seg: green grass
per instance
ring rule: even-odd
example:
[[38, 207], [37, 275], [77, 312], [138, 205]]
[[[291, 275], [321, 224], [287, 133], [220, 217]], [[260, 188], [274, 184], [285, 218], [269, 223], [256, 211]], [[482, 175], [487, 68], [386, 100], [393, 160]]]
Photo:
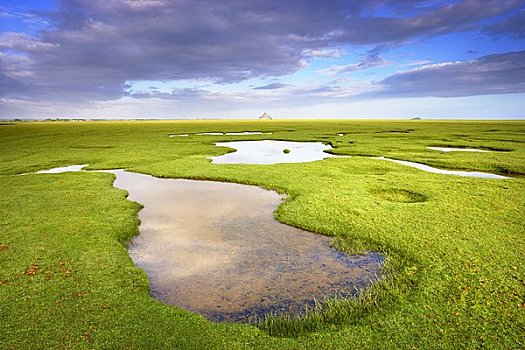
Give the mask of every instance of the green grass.
[[[13, 123], [0, 128], [0, 349], [76, 348], [81, 349], [247, 349], [400, 349], [525, 349], [525, 122], [357, 121], [275, 121], [252, 121]], [[371, 248], [387, 255], [384, 279], [352, 300], [331, 299], [309, 311], [304, 318], [272, 316], [256, 325], [214, 324], [197, 315], [163, 304], [150, 297], [146, 275], [132, 264], [125, 245], [137, 231], [139, 205], [125, 200], [126, 192], [112, 188], [113, 175], [104, 173], [76, 173], [14, 176], [22, 173], [74, 164], [90, 164], [89, 169], [125, 168], [162, 177], [206, 179], [252, 184], [289, 194], [274, 215], [281, 221], [313, 232], [335, 237], [332, 246], [355, 254]], [[325, 142], [333, 145], [333, 153], [353, 156], [299, 164], [253, 165], [215, 165], [206, 158], [233, 150], [213, 146], [213, 142], [258, 139]], [[513, 174], [513, 180], [478, 179], [432, 174], [393, 163], [373, 159], [369, 156], [382, 156], [425, 163], [436, 167]], [[274, 133], [270, 135], [230, 136], [195, 136], [169, 138], [167, 134], [248, 130]], [[488, 153], [443, 153], [424, 149], [428, 146], [453, 146], [505, 150]]]

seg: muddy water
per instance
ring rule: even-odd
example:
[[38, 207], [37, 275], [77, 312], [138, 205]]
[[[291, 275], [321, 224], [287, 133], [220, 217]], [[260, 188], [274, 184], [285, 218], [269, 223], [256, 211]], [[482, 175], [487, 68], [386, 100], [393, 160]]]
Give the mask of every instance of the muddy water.
[[144, 208], [140, 212], [140, 235], [135, 238], [130, 247], [130, 254], [135, 263], [146, 271], [151, 284], [151, 294], [164, 302], [199, 313], [214, 321], [247, 322], [270, 312], [301, 313], [307, 304], [312, 305], [314, 300], [336, 295], [350, 295], [378, 278], [382, 256], [376, 253], [359, 256], [349, 256], [328, 247], [328, 237], [317, 235], [282, 224], [274, 219], [273, 212], [282, 199], [277, 193], [252, 186], [204, 181], [164, 179], [115, 169], [116, 179], [114, 186], [129, 191], [129, 199], [143, 204]]

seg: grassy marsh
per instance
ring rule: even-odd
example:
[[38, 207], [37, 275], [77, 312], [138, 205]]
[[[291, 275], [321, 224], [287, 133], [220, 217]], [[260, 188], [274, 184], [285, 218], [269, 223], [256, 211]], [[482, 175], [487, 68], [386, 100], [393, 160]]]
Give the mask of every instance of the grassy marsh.
[[[329, 348], [480, 348], [521, 349], [525, 347], [525, 249], [522, 244], [525, 235], [525, 122], [359, 121], [272, 121], [87, 122], [83, 123], [17, 123], [0, 129], [0, 340], [0, 348], [144, 348], [221, 349], [244, 348], [278, 349]], [[88, 170], [123, 168], [162, 177], [205, 179], [253, 184], [289, 195], [275, 214], [280, 221], [310, 231], [335, 237], [334, 245], [340, 249], [355, 252], [371, 249], [384, 252], [388, 258], [385, 268], [390, 276], [353, 300], [332, 300], [302, 319], [272, 317], [260, 325], [214, 324], [200, 316], [162, 304], [150, 297], [146, 275], [134, 266], [126, 251], [126, 243], [137, 231], [139, 205], [125, 200], [126, 192], [112, 188], [113, 175], [104, 173], [82, 173], [14, 175], [73, 164], [90, 164]], [[265, 165], [212, 165], [207, 157], [223, 154], [229, 149], [215, 147], [213, 142], [264, 139], [326, 142], [334, 147], [331, 153], [351, 156], [310, 163]], [[424, 163], [438, 168], [471, 170], [514, 175], [512, 180], [477, 179], [435, 174], [369, 158], [373, 155]], [[441, 153], [424, 148], [428, 145], [502, 150], [488, 153]], [[192, 136], [204, 132], [242, 132], [246, 130], [268, 132], [272, 135], [236, 135]], [[169, 138], [168, 134], [190, 134], [186, 137]]]

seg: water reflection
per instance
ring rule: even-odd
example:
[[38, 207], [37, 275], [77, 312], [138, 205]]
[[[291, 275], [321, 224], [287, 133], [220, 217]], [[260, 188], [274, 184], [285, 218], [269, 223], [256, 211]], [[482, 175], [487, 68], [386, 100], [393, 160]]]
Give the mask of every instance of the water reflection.
[[427, 149], [429, 149], [442, 152], [488, 152], [490, 151], [480, 149], [468, 148], [464, 148], [444, 147], [434, 147], [428, 146]]
[[[244, 132], [207, 132], [191, 134], [191, 135], [206, 136], [224, 136], [222, 135], [231, 136], [236, 136], [255, 135], [272, 134], [272, 132], [265, 132], [265, 133], [257, 131], [246, 131]], [[187, 134], [170, 134], [167, 136], [172, 137], [186, 137], [190, 135], [190, 134], [185, 133]]]
[[299, 142], [268, 140], [262, 140], [260, 141], [245, 141], [221, 142], [214, 144], [220, 147], [228, 147], [236, 149], [237, 151], [223, 155], [211, 158], [213, 163], [222, 164], [264, 164], [291, 163], [310, 162], [336, 156], [323, 152], [333, 148], [320, 142]]
[[383, 157], [376, 157], [376, 159], [385, 160], [412, 167], [428, 172], [442, 174], [459, 176], [470, 177], [488, 178], [495, 179], [509, 179], [509, 177], [504, 176], [500, 175], [481, 172], [460, 171], [452, 170], [448, 170], [435, 168], [427, 165], [414, 162], [407, 161], [387, 158]]
[[35, 172], [38, 174], [45, 174], [58, 173], [73, 172], [77, 172], [88, 166], [87, 164], [82, 164], [84, 165], [74, 165], [62, 167], [53, 168], [48, 170], [42, 170]]
[[328, 238], [282, 224], [273, 218], [273, 211], [282, 199], [277, 193], [252, 186], [204, 181], [164, 179], [119, 170], [111, 172], [117, 176], [114, 186], [128, 191], [130, 200], [141, 202], [145, 206], [140, 212], [140, 235], [135, 238], [130, 247], [130, 254], [137, 265], [145, 270], [150, 281], [152, 295], [163, 301], [204, 315], [213, 321], [246, 322], [252, 316], [262, 316], [269, 312], [299, 313], [309, 304], [328, 296], [349, 295], [376, 279], [380, 271], [381, 254], [371, 253], [361, 256], [348, 256], [329, 247]]

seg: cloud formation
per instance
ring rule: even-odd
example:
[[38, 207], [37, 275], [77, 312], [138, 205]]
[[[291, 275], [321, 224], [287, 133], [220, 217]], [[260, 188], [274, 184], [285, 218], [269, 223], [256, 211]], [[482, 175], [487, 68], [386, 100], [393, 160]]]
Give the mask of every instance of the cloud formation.
[[519, 38], [525, 38], [525, 10], [523, 10], [509, 17], [500, 22], [494, 24], [488, 27], [485, 31], [490, 34], [498, 36], [505, 35], [510, 35]]
[[449, 62], [428, 65], [393, 75], [379, 82], [382, 90], [373, 94], [385, 96], [408, 97], [454, 97], [480, 95], [518, 93], [525, 92], [525, 51], [507, 53], [484, 56], [476, 60]]
[[[339, 47], [345, 45], [370, 45], [382, 47], [419, 37], [442, 34], [479, 27], [484, 19], [504, 15], [524, 5], [522, 0], [469, 0], [440, 2], [424, 0], [358, 0], [350, 2], [346, 0], [272, 0], [262, 1], [228, 0], [221, 1], [211, 0], [61, 0], [56, 11], [40, 14], [49, 27], [34, 35], [15, 32], [4, 32], [0, 37], [0, 69], [2, 87], [0, 97], [14, 97], [36, 101], [67, 101], [74, 103], [93, 101], [114, 100], [126, 95], [125, 82], [147, 80], [199, 80], [220, 83], [231, 83], [253, 78], [277, 77], [293, 73], [305, 67], [309, 59], [337, 57], [341, 54]], [[371, 51], [360, 63], [330, 68], [328, 73], [337, 74], [385, 64], [378, 52]], [[414, 77], [416, 73], [410, 73], [405, 76], [384, 79], [385, 92], [393, 88], [395, 82]], [[285, 85], [270, 84], [255, 89], [281, 90]], [[191, 89], [170, 94], [178, 96], [194, 95], [196, 91]], [[514, 28], [511, 23], [506, 28]]]
[[253, 88], [253, 90], [271, 90], [280, 89], [286, 86], [287, 86], [287, 84], [277, 83], [272, 83], [270, 84]]
[[384, 66], [388, 64], [381, 56], [381, 51], [385, 50], [385, 47], [379, 46], [368, 52], [363, 58], [360, 62], [352, 64], [346, 65], [336, 65], [325, 69], [319, 70], [319, 73], [330, 75], [339, 75], [375, 67]]

